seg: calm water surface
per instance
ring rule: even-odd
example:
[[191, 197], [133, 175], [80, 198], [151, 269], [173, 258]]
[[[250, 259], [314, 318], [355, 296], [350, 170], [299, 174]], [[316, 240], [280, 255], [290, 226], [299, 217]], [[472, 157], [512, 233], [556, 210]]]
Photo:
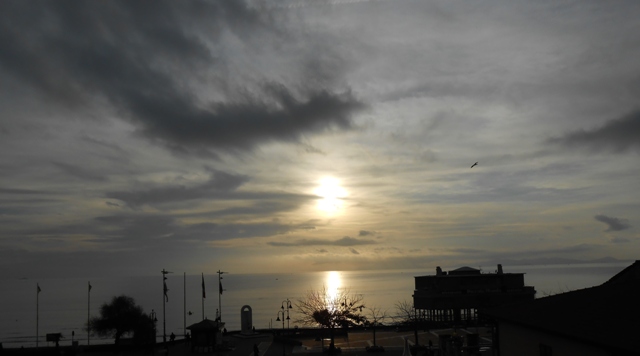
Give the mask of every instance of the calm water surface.
[[[157, 276], [98, 278], [90, 280], [92, 287], [89, 304], [87, 279], [47, 279], [38, 281], [25, 279], [2, 279], [3, 292], [0, 296], [0, 342], [6, 347], [35, 346], [36, 324], [37, 319], [40, 346], [47, 345], [45, 338], [46, 333], [62, 333], [65, 338], [61, 345], [70, 344], [73, 331], [74, 339], [86, 345], [87, 335], [83, 329], [89, 313], [93, 316], [98, 315], [100, 305], [116, 295], [125, 294], [132, 297], [148, 313], [153, 309], [157, 314], [159, 335], [162, 335], [163, 319], [166, 318], [166, 333], [184, 334], [185, 316], [185, 300], [187, 313], [186, 320], [187, 326], [202, 320], [203, 311], [202, 300], [201, 275], [186, 275], [186, 282], [183, 274], [170, 274], [167, 281], [169, 301], [165, 305], [165, 313], [163, 318], [163, 294], [162, 277], [159, 272]], [[240, 326], [240, 309], [247, 304], [252, 307], [254, 327], [259, 328], [282, 328], [282, 323], [275, 320], [284, 300], [289, 299], [294, 305], [309, 289], [334, 288], [347, 288], [353, 293], [363, 294], [365, 303], [369, 307], [378, 307], [392, 316], [395, 312], [395, 304], [401, 300], [411, 302], [414, 285], [414, 276], [433, 275], [436, 271], [414, 270], [390, 271], [357, 271], [300, 273], [296, 274], [227, 274], [222, 281], [224, 291], [221, 297], [222, 317], [228, 330], [238, 330]], [[525, 283], [536, 288], [538, 297], [599, 285], [629, 265], [630, 263], [529, 266], [504, 266], [505, 273], [525, 273]], [[214, 320], [219, 303], [217, 274], [205, 275], [204, 316]], [[290, 308], [290, 327], [295, 327], [296, 311]], [[113, 340], [102, 340], [92, 337], [91, 343], [105, 343]], [[36, 283], [40, 284], [41, 292], [36, 300]], [[484, 272], [492, 272], [496, 267], [484, 267]]]

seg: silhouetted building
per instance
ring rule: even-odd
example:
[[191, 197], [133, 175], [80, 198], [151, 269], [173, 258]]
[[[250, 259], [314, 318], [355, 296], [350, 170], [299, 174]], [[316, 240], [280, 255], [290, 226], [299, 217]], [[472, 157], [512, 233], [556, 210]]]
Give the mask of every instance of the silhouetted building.
[[447, 272], [442, 271], [440, 267], [436, 267], [436, 275], [415, 277], [415, 288], [413, 296], [414, 305], [419, 318], [437, 323], [453, 324], [457, 325], [477, 321], [477, 309], [522, 301], [533, 300], [535, 295], [535, 288], [524, 285], [524, 273], [504, 273], [500, 264], [495, 273], [481, 273], [480, 270], [468, 267], [463, 267]]
[[222, 335], [222, 331], [224, 327], [224, 323], [222, 322], [205, 319], [202, 321], [187, 327], [191, 332], [191, 346], [192, 352], [197, 352], [208, 353], [216, 351], [221, 347], [223, 340]]
[[640, 333], [640, 260], [636, 262], [610, 279], [602, 285], [537, 299], [529, 302], [483, 310], [481, 314], [495, 320], [496, 326], [494, 345], [500, 356], [551, 355], [555, 356], [572, 355], [601, 356], [632, 355], [640, 355], [640, 343], [637, 338]]

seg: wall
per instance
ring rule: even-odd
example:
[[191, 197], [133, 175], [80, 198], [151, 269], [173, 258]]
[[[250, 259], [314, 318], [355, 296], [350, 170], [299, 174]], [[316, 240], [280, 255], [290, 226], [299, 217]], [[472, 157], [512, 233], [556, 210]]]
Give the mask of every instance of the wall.
[[558, 336], [527, 328], [507, 322], [499, 322], [499, 331], [500, 356], [540, 356], [540, 344], [544, 344], [552, 347], [552, 356], [573, 356], [577, 355], [586, 356], [609, 356], [610, 353], [595, 346], [589, 345]]

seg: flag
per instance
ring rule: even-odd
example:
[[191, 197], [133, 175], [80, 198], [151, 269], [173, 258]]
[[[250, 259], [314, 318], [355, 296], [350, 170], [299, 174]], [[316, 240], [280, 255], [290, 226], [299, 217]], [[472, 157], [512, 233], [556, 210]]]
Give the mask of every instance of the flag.
[[166, 302], [168, 302], [168, 294], [167, 296], [168, 289], [166, 285], [166, 282], [164, 282], [164, 295], [166, 299]]
[[41, 291], [41, 287], [40, 289], [39, 284], [37, 284], [37, 293], [40, 293]]
[[88, 291], [90, 292], [92, 288], [92, 287], [90, 283], [89, 281], [88, 284]]
[[219, 283], [219, 294], [222, 295], [223, 293], [223, 288], [220, 280]]
[[202, 297], [203, 299], [206, 298], [205, 288], [205, 284], [203, 274], [202, 275]]

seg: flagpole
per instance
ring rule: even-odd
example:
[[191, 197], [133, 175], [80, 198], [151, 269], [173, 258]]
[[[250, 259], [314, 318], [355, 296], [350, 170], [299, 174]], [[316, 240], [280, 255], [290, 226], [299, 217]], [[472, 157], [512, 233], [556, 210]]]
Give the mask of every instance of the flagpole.
[[39, 328], [39, 294], [41, 290], [39, 286], [39, 284], [37, 284], [36, 312], [36, 348], [38, 348]]
[[163, 276], [163, 342], [166, 348], [166, 303], [168, 300], [168, 294], [167, 296], [168, 289], [166, 285], [166, 281], [167, 279], [166, 275], [169, 273], [173, 273], [163, 269], [161, 272]]
[[90, 331], [91, 327], [90, 320], [90, 294], [92, 286], [91, 285], [89, 280], [88, 283], [88, 305], [87, 324], [87, 344], [89, 347], [90, 343]]
[[221, 279], [224, 279], [220, 276], [223, 274], [229, 272], [224, 272], [220, 270], [218, 271], [217, 271], [219, 278], [219, 313], [218, 317], [221, 323], [222, 319], [221, 318], [222, 313], [221, 302], [221, 296], [223, 292], [222, 284], [221, 283]]
[[204, 277], [202, 272], [202, 301], [201, 299], [202, 305], [202, 319], [203, 321], [205, 317], [204, 306], [204, 300], [206, 297], [205, 290]]
[[184, 272], [183, 286], [184, 286], [183, 291], [184, 294], [183, 299], [183, 337], [187, 338], [186, 337], [186, 272]]

